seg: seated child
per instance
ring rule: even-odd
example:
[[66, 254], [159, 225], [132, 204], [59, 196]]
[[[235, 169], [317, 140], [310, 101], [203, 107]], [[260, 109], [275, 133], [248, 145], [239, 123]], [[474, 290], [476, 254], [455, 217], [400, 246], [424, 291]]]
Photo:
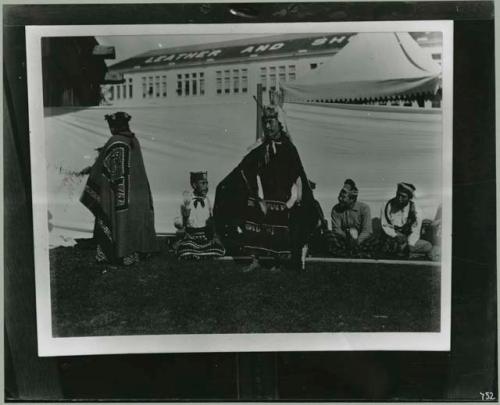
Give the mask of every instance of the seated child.
[[190, 180], [193, 191], [185, 191], [183, 194], [183, 201], [180, 207], [181, 215], [181, 219], [176, 220], [175, 225], [178, 230], [178, 235], [180, 239], [176, 244], [175, 252], [178, 259], [190, 259], [213, 258], [225, 255], [225, 250], [216, 234], [213, 219], [211, 203], [207, 196], [208, 188], [207, 172], [190, 172]]

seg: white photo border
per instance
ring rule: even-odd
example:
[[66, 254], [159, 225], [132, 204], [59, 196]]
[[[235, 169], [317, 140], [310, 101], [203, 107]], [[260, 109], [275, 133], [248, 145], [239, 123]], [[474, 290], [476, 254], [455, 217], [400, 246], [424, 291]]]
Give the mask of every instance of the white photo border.
[[[35, 273], [38, 346], [39, 356], [53, 356], [144, 353], [307, 351], [450, 351], [451, 328], [452, 163], [453, 77], [453, 20], [436, 20], [432, 21], [408, 21], [297, 23], [211, 24], [115, 25], [33, 26], [26, 26], [27, 74], [29, 110]], [[140, 35], [253, 34], [258, 32], [263, 34], [333, 32], [384, 32], [440, 31], [443, 35], [442, 70], [443, 161], [442, 166], [443, 185], [440, 332], [426, 333], [395, 332], [353, 333], [298, 333], [151, 335], [55, 338], [52, 333], [52, 316], [50, 284], [49, 235], [47, 223], [47, 186], [43, 103], [41, 37]]]

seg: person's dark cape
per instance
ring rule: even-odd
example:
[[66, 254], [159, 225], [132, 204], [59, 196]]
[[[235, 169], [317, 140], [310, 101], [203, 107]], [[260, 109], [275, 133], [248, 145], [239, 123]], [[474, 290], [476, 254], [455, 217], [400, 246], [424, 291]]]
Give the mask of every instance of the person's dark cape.
[[[249, 161], [262, 159], [266, 149], [266, 142], [263, 142], [247, 154], [238, 166], [229, 173], [217, 186], [214, 204], [214, 217], [217, 233], [222, 240], [230, 249], [238, 239], [244, 237], [241, 233], [244, 228], [246, 207], [249, 197], [256, 197], [251, 195], [250, 189], [245, 181], [252, 181], [252, 179], [245, 179], [242, 173], [242, 168], [247, 167]], [[302, 198], [300, 203], [293, 206], [290, 211], [289, 225], [291, 240], [291, 249], [302, 247], [307, 242], [317, 225], [320, 215], [315, 204], [311, 188], [299, 156], [299, 167], [298, 171], [302, 182]], [[285, 140], [294, 153], [298, 154], [296, 148], [289, 140]]]
[[154, 214], [152, 197], [139, 142], [132, 132], [124, 132], [111, 137], [101, 150], [97, 159], [92, 167], [84, 190], [80, 200], [95, 216], [94, 239], [98, 243], [109, 260], [125, 257], [135, 252], [146, 253], [158, 251], [157, 240], [154, 225]]

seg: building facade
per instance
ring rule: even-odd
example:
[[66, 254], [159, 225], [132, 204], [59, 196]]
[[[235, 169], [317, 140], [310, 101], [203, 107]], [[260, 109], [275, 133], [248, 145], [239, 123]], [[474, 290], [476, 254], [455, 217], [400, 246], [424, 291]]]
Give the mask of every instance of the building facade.
[[[121, 83], [102, 86], [103, 104], [117, 106], [175, 105], [219, 102], [234, 102], [248, 100], [248, 96], [255, 95], [258, 83], [262, 86], [265, 101], [271, 91], [279, 87], [280, 83], [291, 81], [319, 67], [343, 48], [356, 33], [337, 33], [333, 34], [295, 34], [275, 36], [154, 50], [133, 57], [109, 67], [110, 73], [122, 75]], [[415, 32], [414, 37], [423, 48], [439, 55], [436, 37]], [[434, 47], [424, 47], [431, 40]]]
[[295, 80], [297, 76], [318, 68], [329, 58], [345, 46], [354, 33], [327, 35], [290, 35], [233, 41], [151, 51], [108, 67], [111, 72], [123, 74], [123, 81], [119, 84], [103, 86], [104, 104], [119, 106], [205, 103], [214, 101], [229, 102], [247, 99], [256, 92], [257, 85], [261, 84], [264, 95], [279, 87], [279, 83]]

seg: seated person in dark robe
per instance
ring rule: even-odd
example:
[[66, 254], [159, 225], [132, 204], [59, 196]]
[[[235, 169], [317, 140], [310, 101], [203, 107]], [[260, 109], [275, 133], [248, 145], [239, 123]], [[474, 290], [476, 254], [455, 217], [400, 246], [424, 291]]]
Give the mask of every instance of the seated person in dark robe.
[[396, 196], [388, 201], [382, 209], [381, 214], [381, 223], [383, 231], [381, 245], [381, 253], [386, 256], [398, 258], [413, 258], [424, 257], [429, 258], [429, 254], [432, 248], [431, 243], [420, 238], [421, 228], [421, 223], [420, 212], [414, 201], [416, 187], [409, 183], [398, 183]]
[[332, 225], [332, 234], [330, 242], [330, 253], [337, 257], [370, 257], [370, 252], [375, 241], [372, 235], [372, 223], [371, 214], [369, 206], [365, 203], [358, 201], [358, 190], [354, 181], [348, 178], [344, 183], [343, 187], [339, 193], [338, 202], [332, 209], [331, 215]]
[[264, 256], [275, 258], [274, 263], [278, 268], [283, 259], [291, 257], [291, 266], [297, 269], [301, 267], [301, 253], [317, 222], [317, 214], [313, 204], [312, 193], [297, 150], [279, 122], [277, 112], [274, 108], [266, 107], [263, 112], [262, 120], [264, 135], [262, 142], [245, 156], [242, 161], [217, 187], [215, 206], [215, 220], [221, 236], [233, 246], [237, 246], [240, 254], [253, 256], [252, 264], [245, 270], [254, 270], [260, 266], [258, 258]]
[[87, 170], [89, 176], [80, 201], [95, 215], [94, 238], [97, 245], [96, 261], [130, 265], [140, 260], [141, 256], [146, 256], [158, 250], [157, 241], [154, 224], [154, 214], [152, 196], [144, 164], [140, 145], [138, 140], [129, 128], [130, 115], [123, 112], [118, 112], [114, 114], [105, 116], [109, 126], [112, 136], [103, 147], [98, 149], [99, 154], [93, 166]]
[[183, 192], [183, 201], [180, 207], [181, 216], [181, 220], [175, 223], [180, 239], [175, 246], [176, 256], [180, 259], [196, 259], [221, 257], [225, 254], [225, 250], [215, 232], [211, 203], [207, 195], [208, 191], [208, 185], [207, 172], [190, 172], [190, 179], [192, 190]]

